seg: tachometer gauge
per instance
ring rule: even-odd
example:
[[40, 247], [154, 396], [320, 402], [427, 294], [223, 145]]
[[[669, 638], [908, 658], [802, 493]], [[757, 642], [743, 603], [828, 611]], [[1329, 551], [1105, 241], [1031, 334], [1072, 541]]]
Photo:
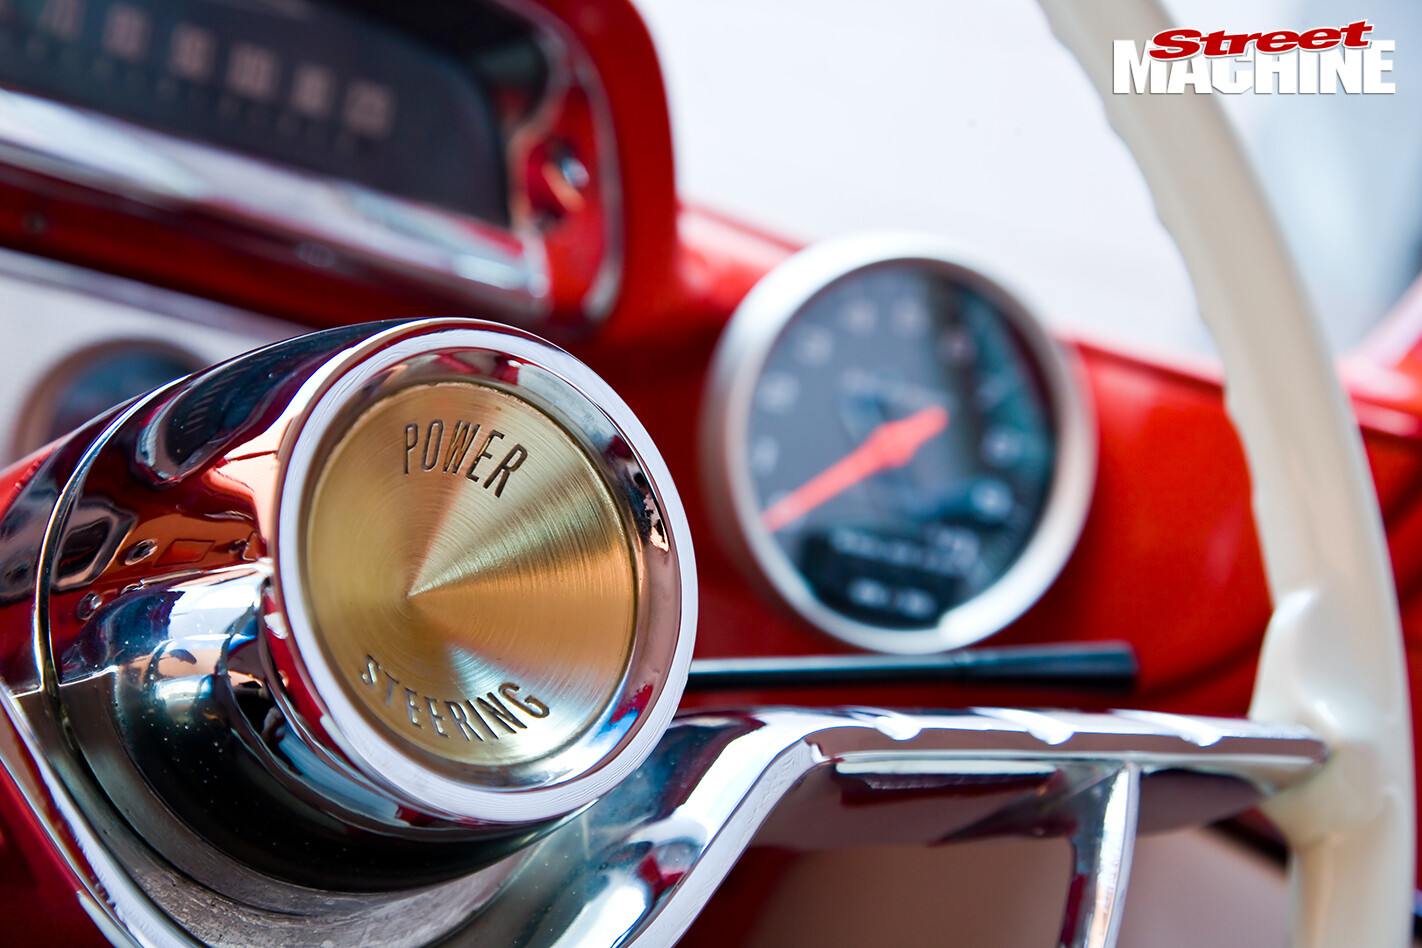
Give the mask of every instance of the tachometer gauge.
[[827, 242], [796, 255], [761, 281], [736, 312], [716, 354], [703, 419], [702, 454], [708, 493], [733, 516], [712, 516], [755, 575], [807, 620], [847, 642], [883, 651], [921, 654], [966, 645], [996, 632], [1030, 606], [1055, 578], [1079, 535], [1094, 481], [1095, 433], [1078, 379], [1063, 353], [1017, 300], [964, 256], [929, 240], [877, 236]]

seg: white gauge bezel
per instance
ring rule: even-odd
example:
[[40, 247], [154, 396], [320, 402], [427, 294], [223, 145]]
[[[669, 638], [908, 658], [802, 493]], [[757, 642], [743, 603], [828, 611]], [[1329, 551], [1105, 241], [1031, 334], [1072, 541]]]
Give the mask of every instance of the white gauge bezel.
[[[1097, 433], [1084, 378], [1076, 356], [1060, 347], [1021, 301], [1022, 297], [981, 254], [942, 239], [917, 235], [876, 233], [824, 241], [798, 253], [763, 278], [738, 306], [714, 354], [700, 420], [702, 471], [712, 519], [724, 543], [755, 581], [810, 623], [844, 642], [874, 651], [904, 654], [926, 654], [967, 646], [1000, 631], [1034, 604], [1056, 579], [1080, 536], [1094, 488], [1097, 456]], [[821, 602], [764, 526], [750, 469], [747, 446], [754, 392], [772, 349], [799, 312], [832, 284], [866, 268], [896, 261], [919, 263], [983, 293], [1024, 340], [1044, 379], [1057, 441], [1057, 457], [1044, 509], [1030, 540], [1008, 570], [982, 592], [946, 612], [935, 626], [908, 630], [877, 626], [849, 618]]]

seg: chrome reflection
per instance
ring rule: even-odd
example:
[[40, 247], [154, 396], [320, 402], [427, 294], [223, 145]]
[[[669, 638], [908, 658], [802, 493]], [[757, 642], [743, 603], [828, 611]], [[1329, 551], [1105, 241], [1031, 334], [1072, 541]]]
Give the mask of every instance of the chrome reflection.
[[[20, 92], [0, 89], [0, 162], [127, 194], [288, 237], [292, 256], [316, 270], [335, 269], [358, 262], [393, 271], [455, 291], [470, 302], [492, 307], [512, 318], [528, 322], [546, 315], [550, 280], [540, 239], [333, 178], [279, 165]], [[295, 191], [306, 195], [302, 201], [291, 200]]]
[[[286, 341], [223, 364], [99, 419], [16, 473], [16, 493], [0, 525], [0, 661], [14, 737], [6, 763], [54, 828], [60, 853], [93, 869], [93, 893], [114, 901], [116, 930], [184, 932], [176, 938], [230, 945], [358, 940], [401, 946], [426, 945], [455, 932], [518, 864], [518, 853], [592, 800], [650, 753], [676, 706], [689, 662], [696, 611], [689, 540], [668, 474], [625, 405], [582, 364], [529, 334], [472, 320], [438, 320], [344, 328]], [[350, 720], [331, 710], [333, 690], [313, 682], [293, 610], [302, 608], [304, 584], [288, 580], [277, 549], [281, 506], [311, 489], [322, 468], [303, 453], [340, 436], [348, 421], [409, 386], [457, 383], [541, 408], [604, 490], [620, 546], [639, 563], [628, 621], [631, 653], [609, 677], [609, 695], [579, 732], [507, 766], [474, 769], [400, 745], [398, 768], [373, 764], [354, 749]], [[516, 696], [530, 712], [549, 707], [529, 694]]]
[[229, 568], [135, 590], [92, 615], [84, 636], [57, 658], [60, 702], [83, 757], [113, 805], [138, 835], [187, 876], [217, 891], [225, 891], [238, 865], [291, 884], [357, 891], [409, 888], [452, 878], [498, 860], [536, 835], [536, 826], [499, 832], [430, 818], [407, 810], [345, 762], [304, 740], [282, 709], [272, 683], [278, 681], [259, 635], [262, 608], [269, 595], [270, 571], [262, 564]]
[[[1202, 722], [1222, 735], [1209, 749], [1192, 742], [1188, 729], [1111, 714], [1054, 713], [1051, 737], [989, 709], [954, 714], [910, 715], [864, 709], [846, 712], [774, 711], [684, 718], [666, 734], [657, 752], [634, 778], [532, 848], [504, 888], [450, 945], [509, 944], [536, 948], [673, 944], [748, 843], [804, 850], [875, 842], [933, 844], [993, 835], [1067, 835], [1078, 848], [1076, 895], [1064, 922], [1063, 945], [1098, 947], [1112, 945], [1124, 895], [1136, 818], [1151, 832], [1220, 818], [1307, 776], [1321, 766], [1324, 746], [1304, 731], [1225, 720]], [[1195, 790], [1189, 814], [1173, 806], [1182, 779]]]
[[[1222, 736], [1207, 748], [1192, 741], [1188, 729], [1115, 714], [1054, 714], [1069, 736], [1052, 744], [988, 709], [951, 714], [904, 715], [867, 709], [845, 712], [777, 711], [685, 717], [672, 727], [639, 772], [597, 803], [516, 856], [464, 879], [394, 897], [331, 895], [318, 905], [292, 897], [281, 909], [241, 900], [210, 901], [212, 892], [113, 832], [113, 823], [91, 822], [45, 753], [55, 750], [8, 697], [0, 696], [0, 758], [19, 779], [45, 824], [51, 843], [83, 882], [91, 913], [109, 920], [134, 943], [254, 945], [339, 943], [370, 924], [401, 946], [432, 943], [434, 906], [450, 947], [495, 944], [533, 948], [671, 945], [676, 941], [742, 851], [753, 842], [804, 850], [876, 842], [934, 844], [994, 835], [1066, 835], [1078, 846], [1079, 897], [1068, 908], [1063, 945], [1110, 946], [1129, 865], [1133, 808], [1146, 832], [1219, 819], [1301, 780], [1322, 765], [1324, 746], [1303, 730], [1227, 720], [1201, 721]], [[1191, 787], [1189, 812], [1178, 807], [1182, 781]]]

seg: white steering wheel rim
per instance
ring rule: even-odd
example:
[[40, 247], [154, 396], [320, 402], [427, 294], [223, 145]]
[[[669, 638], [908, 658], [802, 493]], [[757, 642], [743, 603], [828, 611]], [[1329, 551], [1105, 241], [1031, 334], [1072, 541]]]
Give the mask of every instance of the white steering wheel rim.
[[1263, 720], [1306, 724], [1328, 742], [1331, 758], [1321, 773], [1266, 807], [1290, 841], [1295, 946], [1397, 946], [1410, 944], [1414, 881], [1415, 822], [1409, 698], [1398, 609], [1381, 520], [1358, 429], [1295, 268], [1234, 134], [1211, 94], [1112, 94], [1112, 40], [1133, 39], [1139, 43], [1173, 25], [1156, 0], [1131, 3], [1039, 0], [1057, 37], [1075, 54], [1101, 95], [1108, 117], [1137, 160], [1153, 195], [1159, 217], [1176, 240], [1194, 283], [1202, 315], [1217, 341], [1225, 370], [1227, 407], [1243, 444], [1253, 484], [1253, 508], [1275, 610], [1263, 646], [1250, 716]]

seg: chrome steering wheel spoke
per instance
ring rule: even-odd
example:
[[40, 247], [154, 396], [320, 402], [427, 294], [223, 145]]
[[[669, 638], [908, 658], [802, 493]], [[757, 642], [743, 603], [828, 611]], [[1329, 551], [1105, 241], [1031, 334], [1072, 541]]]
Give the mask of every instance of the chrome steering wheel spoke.
[[1074, 853], [1073, 876], [1070, 884], [1060, 940], [1061, 948], [1114, 948], [1121, 926], [1137, 831], [1141, 786], [1140, 767], [1132, 761], [1106, 774], [1072, 799], [1071, 813], [1077, 821], [1070, 837]]
[[[450, 946], [501, 944], [526, 948], [656, 946], [675, 943], [749, 844], [817, 851], [868, 842], [931, 845], [991, 836], [1065, 836], [1076, 853], [1061, 944], [1074, 948], [1107, 948], [1116, 942], [1137, 824], [1153, 832], [1217, 820], [1302, 780], [1323, 765], [1324, 746], [1303, 729], [1249, 722], [1121, 712], [1106, 714], [978, 709], [958, 713], [908, 714], [864, 708], [837, 712], [779, 709], [680, 718], [636, 775], [523, 854], [519, 867]], [[1189, 786], [1192, 804], [1188, 813], [1177, 806], [1181, 786]]]

